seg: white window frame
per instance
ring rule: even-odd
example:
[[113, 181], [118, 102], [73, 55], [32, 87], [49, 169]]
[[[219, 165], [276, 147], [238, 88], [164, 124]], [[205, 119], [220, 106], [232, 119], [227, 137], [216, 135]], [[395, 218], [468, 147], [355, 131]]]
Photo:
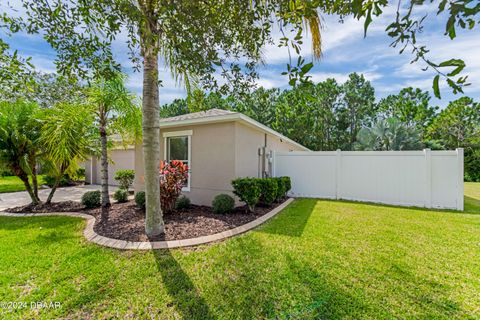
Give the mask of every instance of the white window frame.
[[185, 136], [187, 137], [188, 161], [188, 173], [187, 186], [182, 188], [182, 191], [187, 192], [189, 192], [191, 187], [191, 167], [192, 163], [191, 150], [191, 138], [193, 134], [193, 130], [184, 130], [180, 131], [163, 132], [164, 144], [164, 161], [167, 161], [166, 157], [167, 153], [167, 146], [168, 148], [167, 138], [174, 137], [180, 137]]

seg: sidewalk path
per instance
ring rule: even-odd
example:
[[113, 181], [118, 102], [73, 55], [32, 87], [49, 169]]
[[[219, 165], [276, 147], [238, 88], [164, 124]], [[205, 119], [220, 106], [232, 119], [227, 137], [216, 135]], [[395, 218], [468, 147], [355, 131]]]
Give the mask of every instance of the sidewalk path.
[[[83, 186], [68, 187], [58, 188], [54, 195], [53, 200], [54, 202], [65, 201], [71, 200], [80, 202], [81, 197], [85, 192], [95, 190], [100, 190], [102, 186], [98, 185], [87, 185]], [[29, 204], [31, 201], [29, 196], [26, 191], [19, 191], [21, 192], [4, 193], [0, 193], [0, 211], [8, 208], [20, 206]], [[43, 202], [48, 196], [50, 189], [39, 189], [39, 197]], [[110, 185], [109, 190], [111, 196], [116, 189], [116, 187]]]

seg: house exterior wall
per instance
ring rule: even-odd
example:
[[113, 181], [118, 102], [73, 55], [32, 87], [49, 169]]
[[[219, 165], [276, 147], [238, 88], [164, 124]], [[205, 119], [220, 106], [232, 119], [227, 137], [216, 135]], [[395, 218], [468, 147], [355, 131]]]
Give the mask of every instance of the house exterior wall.
[[135, 176], [133, 185], [135, 192], [141, 191], [145, 191], [144, 182], [144, 174], [143, 153], [142, 143], [137, 143], [135, 146], [135, 157], [134, 164]]
[[[261, 161], [257, 150], [265, 145], [265, 134], [266, 136], [266, 152], [267, 154], [272, 151], [298, 151], [303, 150], [298, 146], [287, 141], [283, 141], [278, 137], [258, 129], [236, 121], [235, 126], [235, 177], [261, 177]], [[268, 162], [266, 164], [266, 172], [270, 171]]]
[[[264, 146], [265, 134], [263, 130], [234, 121], [229, 122], [213, 123], [163, 128], [160, 129], [160, 158], [165, 160], [165, 141], [164, 134], [185, 131], [192, 131], [191, 142], [190, 190], [181, 192], [195, 204], [210, 206], [214, 197], [222, 192], [233, 196], [231, 184], [231, 180], [237, 177], [256, 177], [260, 175], [259, 166], [260, 162], [257, 149]], [[134, 185], [135, 191], [144, 191], [144, 175], [142, 145], [138, 144], [135, 151], [135, 169], [136, 175]], [[296, 145], [283, 140], [271, 134], [267, 134], [267, 151], [291, 151], [302, 150]]]
[[[115, 150], [109, 150], [108, 154], [111, 161], [108, 166], [108, 170], [109, 182], [110, 185], [119, 185], [114, 179], [115, 174], [117, 170], [126, 169], [135, 169], [135, 149], [117, 149]], [[101, 184], [101, 161], [96, 157], [92, 157], [90, 160], [85, 162], [85, 170], [86, 168], [85, 178], [87, 183], [96, 184]]]
[[[210, 206], [213, 199], [217, 194], [224, 193], [232, 194], [232, 190], [230, 182], [234, 176], [235, 168], [235, 129], [234, 122], [226, 122], [222, 123], [213, 123], [201, 125], [185, 126], [160, 129], [161, 152], [161, 159], [165, 159], [165, 139], [163, 134], [178, 131], [192, 131], [191, 142], [190, 191], [182, 192], [195, 204]], [[141, 144], [136, 147], [136, 170], [135, 191], [144, 190], [143, 156], [141, 152]]]

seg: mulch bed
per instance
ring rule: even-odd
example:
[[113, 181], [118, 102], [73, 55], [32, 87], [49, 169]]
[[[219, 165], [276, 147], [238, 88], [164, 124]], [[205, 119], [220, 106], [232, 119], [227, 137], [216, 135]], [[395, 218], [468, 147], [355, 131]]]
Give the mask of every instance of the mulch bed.
[[229, 214], [214, 214], [211, 207], [192, 205], [189, 209], [179, 210], [163, 215], [165, 226], [165, 234], [156, 238], [148, 238], [145, 233], [145, 210], [137, 208], [133, 200], [126, 203], [113, 203], [109, 211], [109, 218], [108, 222], [100, 221], [101, 208], [91, 209], [85, 209], [80, 203], [71, 201], [64, 202], [59, 202], [48, 205], [42, 204], [35, 206], [30, 205], [8, 209], [5, 211], [16, 213], [80, 212], [86, 213], [96, 217], [96, 223], [94, 227], [95, 232], [101, 235], [111, 238], [132, 241], [178, 240], [192, 238], [209, 235], [228, 230], [243, 225], [260, 217], [279, 205], [281, 203], [276, 203], [269, 207], [260, 205], [256, 207], [255, 213], [246, 213], [246, 207], [239, 207]]

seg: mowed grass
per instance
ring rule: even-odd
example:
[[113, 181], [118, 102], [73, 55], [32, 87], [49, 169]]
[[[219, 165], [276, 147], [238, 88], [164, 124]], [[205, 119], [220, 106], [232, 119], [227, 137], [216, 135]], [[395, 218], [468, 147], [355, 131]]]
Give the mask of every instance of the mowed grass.
[[[24, 191], [25, 187], [22, 181], [16, 176], [3, 176], [5, 177], [0, 176], [0, 193], [15, 192], [20, 191]], [[39, 175], [37, 179], [38, 179], [38, 184], [40, 185], [44, 183], [43, 176], [44, 175]]]
[[[58, 317], [72, 319], [210, 319], [325, 319], [342, 318], [351, 319], [434, 318], [441, 319], [464, 318], [480, 318], [480, 184], [466, 184], [466, 213], [393, 207], [360, 203], [306, 199], [297, 200], [274, 219], [253, 232], [219, 243], [198, 248], [142, 252], [118, 251], [87, 243], [82, 236], [84, 221], [66, 217], [0, 218], [0, 302], [28, 302], [28, 308], [0, 310], [2, 319], [49, 319]], [[30, 309], [30, 301], [61, 302], [59, 309]]]

